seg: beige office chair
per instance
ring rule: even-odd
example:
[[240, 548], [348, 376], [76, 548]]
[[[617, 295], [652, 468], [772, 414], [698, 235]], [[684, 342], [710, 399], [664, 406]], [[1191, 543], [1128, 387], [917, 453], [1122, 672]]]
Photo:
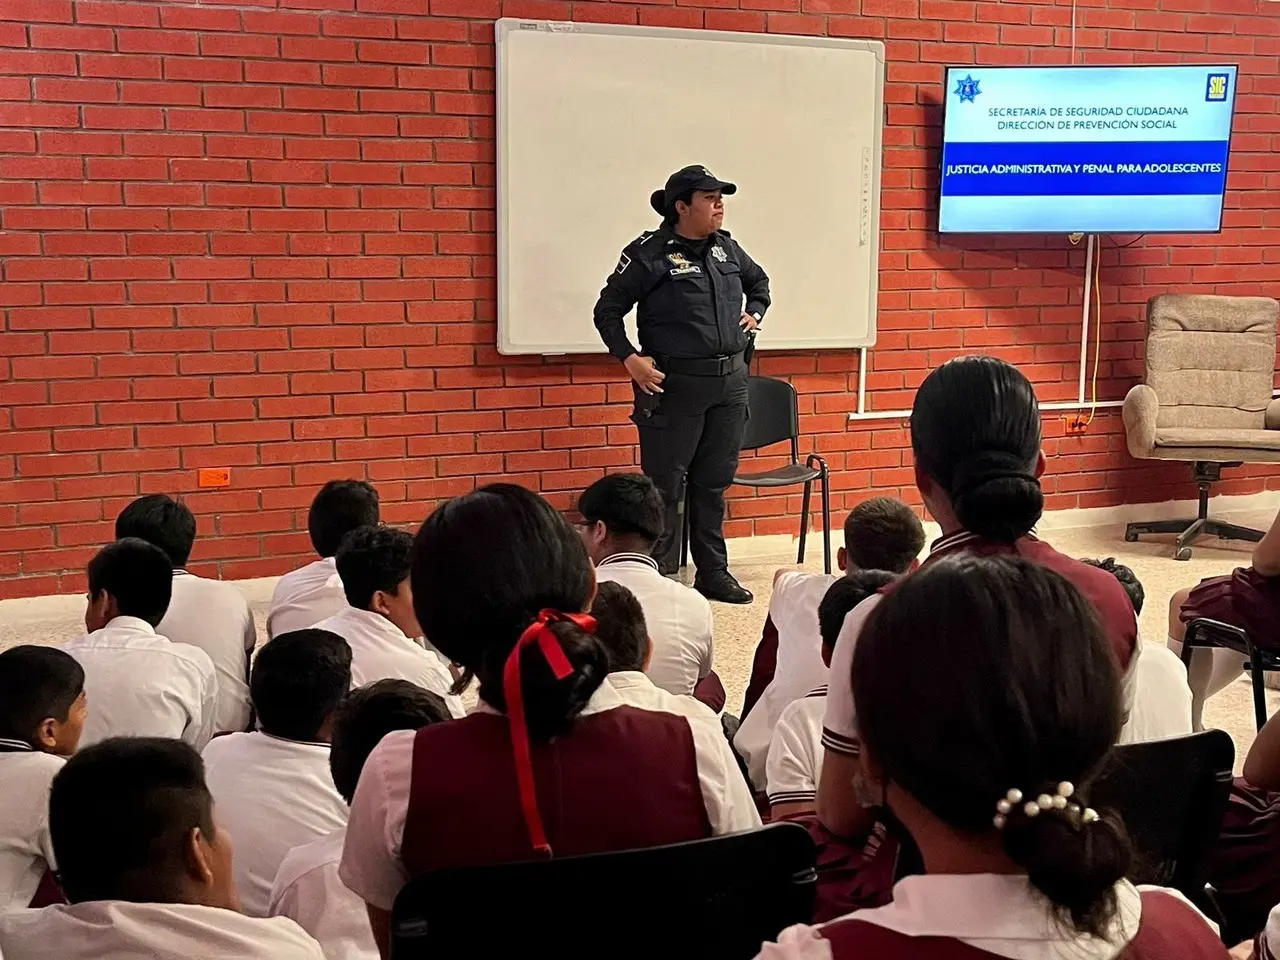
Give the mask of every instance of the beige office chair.
[[1272, 399], [1276, 353], [1278, 303], [1275, 299], [1198, 295], [1162, 295], [1149, 300], [1145, 382], [1130, 389], [1122, 408], [1129, 452], [1136, 458], [1190, 461], [1199, 493], [1199, 508], [1196, 518], [1129, 523], [1124, 539], [1135, 542], [1142, 533], [1177, 533], [1176, 559], [1191, 559], [1191, 545], [1203, 535], [1250, 541], [1260, 540], [1263, 532], [1208, 518], [1209, 486], [1221, 478], [1221, 467], [1262, 462], [1280, 462], [1280, 401]]

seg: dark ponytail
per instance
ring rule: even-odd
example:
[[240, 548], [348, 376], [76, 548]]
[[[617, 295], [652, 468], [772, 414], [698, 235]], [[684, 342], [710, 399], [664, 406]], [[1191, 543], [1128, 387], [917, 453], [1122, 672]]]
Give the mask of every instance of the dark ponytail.
[[946, 490], [957, 519], [966, 530], [993, 541], [1010, 542], [1031, 532], [1044, 510], [1044, 497], [1034, 470], [1040, 452], [1041, 424], [1037, 400], [1030, 382], [1011, 364], [989, 357], [967, 357], [950, 361], [929, 374], [917, 392], [911, 417], [912, 446], [918, 464]]
[[[538, 495], [514, 485], [494, 484], [441, 504], [424, 522], [415, 539], [412, 579], [415, 611], [428, 639], [446, 656], [479, 679], [479, 695], [487, 704], [505, 712], [507, 705], [503, 690], [503, 667], [520, 637], [544, 609], [576, 614], [590, 606], [595, 575], [581, 538], [561, 515]], [[566, 678], [558, 680], [536, 644], [524, 648], [520, 661], [525, 716], [531, 738], [546, 740], [566, 731], [608, 674], [608, 659], [603, 646], [590, 632], [567, 620], [549, 624], [573, 670]]]
[[[1068, 581], [1052, 571], [1017, 558], [957, 556], [930, 563], [887, 595], [868, 619], [854, 652], [853, 689], [862, 743], [889, 783], [911, 796], [938, 820], [956, 831], [998, 838], [1005, 851], [1052, 904], [1062, 921], [1078, 931], [1104, 936], [1116, 913], [1114, 886], [1127, 872], [1132, 855], [1122, 823], [1105, 812], [1098, 816], [1088, 809], [1089, 788], [1118, 737], [1121, 724], [1121, 694], [1118, 674], [1094, 608]], [[1025, 804], [1055, 797], [1064, 781], [1071, 785], [1061, 809], [1050, 803], [1029, 816]]]

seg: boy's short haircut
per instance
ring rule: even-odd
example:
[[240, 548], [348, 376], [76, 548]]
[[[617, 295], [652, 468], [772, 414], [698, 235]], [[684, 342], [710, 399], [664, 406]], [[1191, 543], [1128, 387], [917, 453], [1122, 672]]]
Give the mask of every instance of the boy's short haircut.
[[1083, 558], [1083, 562], [1111, 573], [1122, 585], [1129, 597], [1134, 609], [1135, 615], [1141, 615], [1145, 598], [1145, 591], [1143, 586], [1132, 569], [1126, 565], [1120, 564], [1113, 558], [1099, 559]]
[[901, 574], [909, 571], [924, 546], [925, 538], [923, 525], [914, 511], [902, 501], [891, 497], [875, 497], [858, 504], [850, 513], [844, 524], [845, 546], [851, 569], [880, 570]]
[[262, 732], [285, 739], [307, 742], [315, 742], [325, 722], [350, 690], [352, 653], [347, 640], [327, 630], [310, 628], [280, 634], [262, 647], [255, 659], [250, 674], [250, 695]]
[[352, 800], [364, 765], [372, 751], [387, 734], [399, 730], [416, 730], [434, 723], [446, 722], [452, 718], [448, 708], [440, 696], [406, 680], [398, 679], [383, 679], [352, 690], [334, 712], [330, 756], [330, 772], [336, 788], [349, 805]]
[[650, 641], [642, 606], [633, 593], [624, 585], [610, 581], [602, 581], [598, 585], [590, 613], [597, 621], [595, 635], [605, 648], [608, 656], [610, 672], [629, 671], [643, 672], [649, 655]]
[[205, 782], [201, 756], [183, 741], [161, 738], [111, 738], [90, 746], [73, 755], [53, 780], [49, 803], [49, 828], [62, 889], [71, 903], [102, 900], [175, 901], [181, 896], [187, 839], [192, 829], [199, 828], [208, 839], [214, 836], [211, 797]]
[[851, 572], [833, 583], [820, 601], [818, 612], [821, 639], [824, 646], [834, 648], [847, 615], [852, 609], [896, 578], [895, 574], [882, 570], [864, 570]]
[[84, 670], [72, 656], [52, 646], [19, 645], [0, 653], [0, 739], [19, 741], [36, 747], [35, 734], [41, 723], [49, 717], [64, 723], [73, 705], [84, 690]]
[[651, 544], [657, 542], [665, 530], [665, 506], [661, 495], [650, 478], [639, 473], [617, 473], [607, 475], [592, 483], [579, 498], [578, 511], [587, 523], [603, 522], [611, 535], [617, 536], [630, 535], [639, 536]]
[[410, 577], [414, 537], [408, 533], [391, 527], [361, 527], [348, 533], [343, 539], [335, 557], [337, 569], [349, 604], [359, 609], [369, 610], [375, 591], [395, 593], [403, 582]]
[[184, 567], [189, 560], [196, 534], [196, 521], [191, 511], [183, 504], [164, 494], [153, 494], [134, 499], [118, 516], [115, 523], [115, 538], [120, 539], [131, 537], [141, 539], [164, 550], [174, 568]]
[[380, 519], [379, 497], [374, 487], [364, 480], [333, 480], [326, 483], [313, 499], [308, 516], [308, 530], [313, 547], [319, 556], [327, 558], [335, 555], [345, 535], [360, 526], [378, 526]]
[[104, 591], [116, 600], [119, 615], [142, 619], [155, 628], [163, 618], [170, 603], [172, 592], [173, 566], [169, 558], [161, 548], [138, 538], [129, 537], [112, 542], [101, 549], [89, 563], [87, 569], [88, 591], [91, 598], [97, 598]]

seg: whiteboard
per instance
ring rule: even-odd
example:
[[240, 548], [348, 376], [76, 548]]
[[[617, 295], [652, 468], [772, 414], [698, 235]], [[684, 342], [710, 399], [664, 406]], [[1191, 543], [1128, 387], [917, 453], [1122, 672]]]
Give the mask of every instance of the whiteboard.
[[[504, 354], [604, 353], [592, 319], [593, 304], [625, 245], [660, 222], [647, 201], [673, 171], [695, 162], [739, 186], [739, 193], [726, 199], [725, 226], [770, 276], [773, 302], [757, 342], [760, 349], [859, 347], [875, 343], [885, 48], [877, 41], [502, 19], [497, 22], [498, 348]], [[634, 342], [634, 310], [627, 327]]]

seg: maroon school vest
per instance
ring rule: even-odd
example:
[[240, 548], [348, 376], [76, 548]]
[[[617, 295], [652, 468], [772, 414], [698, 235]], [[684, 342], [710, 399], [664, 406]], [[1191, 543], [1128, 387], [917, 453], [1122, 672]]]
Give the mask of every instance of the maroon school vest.
[[[1220, 939], [1194, 910], [1175, 898], [1163, 893], [1149, 891], [1142, 893], [1142, 917], [1136, 937], [1116, 956], [1116, 960], [1228, 960], [1229, 954]], [[913, 937], [852, 918], [823, 926], [819, 932], [831, 944], [832, 960], [869, 960], [882, 958], [898, 960], [992, 960], [996, 955], [953, 939], [941, 937]]]
[[969, 533], [961, 532], [944, 538], [936, 543], [933, 550], [922, 566], [926, 566], [940, 556], [964, 553], [981, 556], [1015, 555], [1037, 563], [1062, 575], [1093, 603], [1122, 672], [1128, 670], [1138, 642], [1137, 623], [1132, 603], [1124, 589], [1113, 574], [1058, 552], [1047, 543], [1029, 535], [1021, 538], [1011, 544], [988, 541]]
[[[577, 718], [569, 732], [549, 742], [532, 742], [531, 749], [538, 805], [548, 840], [557, 857], [639, 848], [709, 837], [712, 833], [699, 783], [692, 731], [683, 717], [623, 706]], [[401, 857], [410, 877], [436, 869], [534, 859], [529, 831], [522, 813], [507, 717], [479, 712], [462, 719], [421, 728], [415, 739], [410, 796]]]

